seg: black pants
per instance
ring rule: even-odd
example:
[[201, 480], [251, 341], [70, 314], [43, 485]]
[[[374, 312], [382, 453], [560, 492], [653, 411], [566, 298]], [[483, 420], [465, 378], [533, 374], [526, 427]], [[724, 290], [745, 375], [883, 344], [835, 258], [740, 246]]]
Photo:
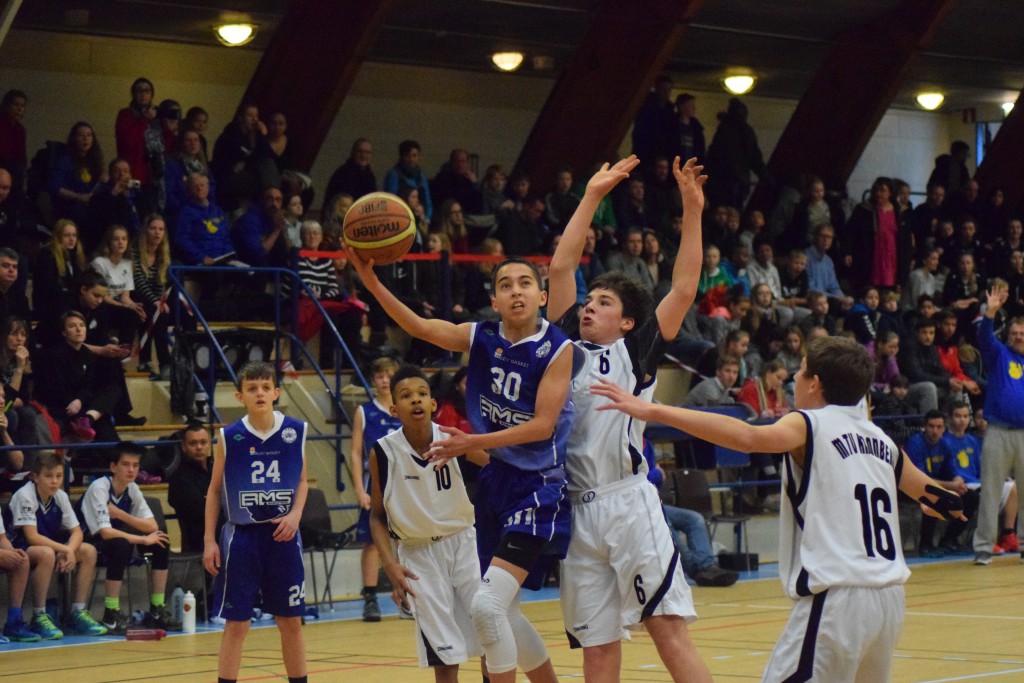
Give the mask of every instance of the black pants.
[[98, 534], [95, 539], [98, 548], [105, 557], [107, 566], [106, 575], [107, 580], [122, 581], [124, 577], [125, 568], [130, 564], [136, 549], [143, 555], [148, 555], [152, 556], [151, 565], [153, 570], [167, 570], [169, 563], [169, 548], [158, 544], [150, 545], [136, 545], [121, 537], [100, 540]]

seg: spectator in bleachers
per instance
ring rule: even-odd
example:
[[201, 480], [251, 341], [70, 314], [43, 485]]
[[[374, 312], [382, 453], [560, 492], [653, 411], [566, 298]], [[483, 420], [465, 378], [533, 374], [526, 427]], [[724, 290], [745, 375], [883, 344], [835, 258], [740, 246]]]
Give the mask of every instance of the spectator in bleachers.
[[772, 343], [785, 328], [780, 312], [776, 307], [770, 288], [766, 283], [755, 285], [752, 292], [750, 309], [741, 321], [741, 327], [750, 333], [752, 343], [763, 357], [768, 357], [768, 350]]
[[605, 268], [601, 258], [597, 251], [598, 240], [602, 233], [599, 227], [595, 225], [591, 225], [587, 233], [583, 251], [583, 256], [590, 260], [585, 263], [581, 261], [579, 268], [584, 280], [588, 285], [594, 279], [605, 272]]
[[715, 361], [715, 367], [714, 376], [701, 382], [689, 390], [684, 399], [682, 405], [686, 407], [702, 407], [722, 405], [730, 405], [736, 402], [733, 388], [736, 383], [740, 373], [741, 359], [734, 356], [720, 355]]
[[21, 196], [24, 192], [27, 168], [26, 130], [23, 123], [28, 104], [28, 97], [24, 91], [16, 89], [6, 91], [0, 104], [0, 167], [8, 171], [12, 178], [16, 196]]
[[939, 224], [944, 219], [949, 218], [944, 203], [946, 192], [943, 185], [930, 183], [927, 187], [925, 201], [914, 208], [909, 221], [917, 255], [924, 253], [927, 249], [937, 246], [936, 236]]
[[808, 276], [806, 269], [808, 259], [806, 253], [801, 250], [792, 250], [789, 254], [786, 266], [779, 274], [782, 293], [780, 299], [780, 304], [792, 309], [794, 313], [793, 321], [797, 323], [809, 314], [807, 298], [810, 290]]
[[115, 336], [119, 337], [122, 342], [131, 344], [146, 317], [144, 307], [131, 298], [135, 289], [131, 245], [127, 229], [120, 225], [111, 225], [105, 232], [91, 265], [103, 278], [107, 286], [107, 294], [104, 300], [109, 309], [109, 323]]
[[[181, 461], [168, 480], [168, 501], [176, 514], [181, 532], [181, 552], [201, 552], [204, 547], [205, 504], [210, 482], [212, 465], [211, 439], [206, 427], [199, 422], [190, 422], [181, 433]], [[219, 536], [220, 523], [217, 528]]]
[[202, 139], [200, 133], [194, 130], [187, 129], [182, 133], [176, 153], [170, 155], [166, 162], [165, 185], [165, 213], [173, 223], [179, 212], [188, 199], [187, 181], [190, 175], [197, 173], [206, 177], [209, 182], [209, 201], [216, 204], [216, 184], [205, 153], [202, 147]]
[[[97, 368], [97, 356], [86, 346], [87, 322], [83, 313], [72, 310], [61, 315], [59, 322], [63, 340], [45, 349], [47, 361], [37, 371], [36, 396], [61, 427], [62, 434], [69, 439], [111, 441], [119, 439], [110, 415], [120, 403], [120, 398], [111, 383], [101, 383]], [[92, 449], [82, 458], [96, 463], [102, 462], [102, 456]]]
[[23, 214], [23, 206], [14, 187], [12, 175], [7, 170], [0, 167], [0, 246], [14, 247], [18, 245], [19, 239], [24, 227]]
[[462, 205], [454, 199], [448, 199], [441, 203], [439, 208], [435, 215], [435, 222], [431, 227], [431, 231], [445, 234], [449, 242], [449, 252], [461, 254], [469, 253], [470, 241], [465, 219], [465, 211]]
[[1014, 218], [1006, 221], [1002, 228], [1002, 234], [990, 243], [986, 245], [984, 262], [986, 263], [986, 270], [989, 275], [1007, 278], [1011, 270], [1010, 263], [1011, 254], [1015, 251], [1024, 250], [1024, 225], [1020, 219]]
[[[777, 301], [782, 298], [782, 290], [780, 274], [774, 263], [774, 252], [772, 244], [766, 237], [759, 236], [753, 240], [753, 259], [747, 265], [746, 272], [752, 291], [754, 287], [762, 283], [767, 285], [773, 297]], [[787, 308], [786, 312], [779, 311], [783, 319], [780, 323], [787, 326], [793, 317], [792, 309]]]
[[620, 193], [615, 201], [615, 214], [619, 237], [621, 240], [628, 230], [634, 228], [657, 228], [648, 212], [645, 200], [645, 184], [642, 178], [635, 176], [626, 181], [624, 191]]
[[[830, 225], [822, 225], [815, 229], [813, 244], [804, 251], [807, 257], [806, 268], [809, 289], [823, 293], [836, 302], [836, 308], [844, 311], [849, 309], [854, 303], [854, 299], [844, 293], [838, 281], [834, 262], [828, 253], [835, 237], [835, 228]], [[866, 267], [861, 264], [859, 267]]]
[[936, 325], [935, 347], [943, 366], [952, 378], [958, 380], [962, 385], [964, 390], [973, 395], [979, 395], [981, 390], [977, 382], [966, 375], [960, 363], [960, 348], [962, 337], [957, 330], [957, 316], [949, 310], [942, 310], [933, 317]]
[[91, 253], [102, 245], [102, 236], [110, 226], [115, 224], [125, 226], [132, 237], [138, 236], [140, 220], [138, 209], [139, 192], [133, 186], [130, 169], [126, 160], [117, 157], [108, 166], [109, 179], [95, 194], [89, 204], [87, 214], [87, 221], [82, 227], [80, 239], [86, 252]]
[[933, 247], [929, 247], [921, 252], [919, 267], [912, 270], [909, 274], [904, 291], [904, 297], [905, 305], [912, 306], [921, 295], [935, 296], [941, 294], [945, 279], [939, 270], [941, 250]]
[[940, 403], [949, 395], [960, 395], [965, 386], [959, 379], [951, 377], [943, 364], [934, 343], [936, 332], [936, 324], [933, 318], [920, 318], [915, 325], [915, 338], [909, 339], [902, 346], [899, 358], [900, 368], [912, 383], [923, 382], [930, 382], [935, 385]]
[[[677, 116], [671, 97], [673, 81], [668, 75], [663, 74], [657, 77], [652, 91], [648, 93], [644, 102], [638, 111], [632, 128], [632, 152], [641, 159], [641, 163], [650, 164], [658, 156], [670, 157], [674, 155], [678, 146], [677, 133]], [[629, 224], [620, 226], [626, 228]]]
[[287, 248], [284, 232], [283, 193], [275, 187], [267, 187], [261, 194], [260, 203], [252, 205], [232, 226], [230, 233], [238, 259], [252, 266], [261, 267], [276, 266], [281, 267], [287, 264], [286, 252]]
[[950, 205], [950, 214], [955, 217], [959, 217], [968, 216], [973, 217], [981, 215], [984, 207], [979, 195], [979, 185], [976, 180], [970, 179], [964, 185], [959, 192], [953, 194], [949, 201]]
[[386, 174], [383, 183], [383, 190], [400, 196], [399, 191], [403, 186], [419, 190], [419, 199], [423, 206], [425, 219], [429, 223], [433, 214], [433, 205], [428, 181], [420, 165], [421, 157], [421, 148], [418, 142], [414, 140], [405, 140], [400, 143], [398, 148], [399, 160]]
[[[134, 253], [132, 266], [136, 297], [143, 307], [149, 333], [140, 346], [138, 372], [151, 372], [150, 379], [170, 380], [171, 359], [170, 354], [169, 329], [172, 322], [168, 302], [163, 298], [168, 285], [167, 271], [171, 263], [169, 241], [165, 220], [158, 213], [147, 216]], [[151, 359], [154, 345], [159, 366], [159, 373], [152, 372]]]
[[[489, 260], [467, 264], [464, 277], [465, 287], [465, 307], [473, 320], [498, 320], [499, 316], [492, 306], [491, 299], [494, 294], [492, 279], [492, 274], [497, 263]], [[485, 238], [478, 248], [478, 254], [483, 255], [497, 257], [505, 256], [503, 245], [499, 240], [492, 238]]]
[[677, 96], [675, 100], [676, 122], [676, 130], [675, 128], [677, 146], [675, 154], [668, 157], [677, 156], [683, 161], [696, 157], [699, 164], [703, 164], [706, 156], [706, 144], [704, 127], [696, 117], [697, 106], [695, 96], [688, 93], [684, 93]]
[[519, 209], [526, 198], [530, 195], [531, 181], [528, 175], [520, 171], [511, 177], [505, 188], [505, 192], [508, 197], [513, 203], [513, 209]]
[[417, 227], [417, 231], [414, 244], [411, 248], [412, 252], [422, 251], [425, 245], [425, 241], [430, 222], [426, 215], [425, 208], [420, 197], [420, 190], [416, 188], [408, 186], [401, 186], [397, 192], [397, 196], [404, 201], [414, 215]]
[[669, 219], [672, 214], [683, 210], [676, 182], [671, 173], [669, 159], [658, 156], [650, 167], [645, 179], [645, 194], [644, 201], [650, 227], [658, 232], [659, 236], [665, 234]]
[[7, 247], [0, 247], [0, 320], [9, 316], [15, 316], [27, 319], [30, 315], [29, 304], [24, 292], [15, 286], [18, 278], [20, 257], [17, 251]]
[[908, 438], [918, 431], [907, 419], [898, 419], [902, 416], [911, 416], [920, 414], [919, 410], [913, 406], [908, 399], [909, 391], [909, 380], [903, 375], [897, 373], [883, 390], [872, 394], [872, 416], [885, 417], [876, 421], [883, 431], [895, 441], [898, 447], [902, 448]]
[[836, 318], [829, 313], [830, 307], [829, 299], [824, 293], [817, 291], [808, 292], [807, 303], [810, 313], [802, 319], [799, 324], [805, 336], [809, 341], [811, 329], [817, 327], [824, 328], [829, 336], [835, 336], [837, 332]]
[[[2, 643], [17, 642], [37, 642], [42, 638], [25, 623], [23, 615], [24, 596], [29, 583], [31, 568], [39, 561], [34, 559], [24, 550], [14, 548], [8, 537], [2, 520], [0, 520], [0, 572], [6, 576], [8, 585], [7, 592], [8, 601], [6, 621], [3, 630]], [[52, 563], [37, 574], [33, 586], [33, 603], [41, 602], [45, 605], [45, 589], [41, 590], [38, 586], [40, 577], [46, 575], [48, 584], [53, 569]], [[38, 593], [44, 593], [40, 601]]]
[[[943, 413], [937, 410], [926, 412], [924, 430], [911, 436], [904, 445], [904, 451], [916, 467], [936, 481], [940, 485], [962, 496], [968, 489], [966, 482], [959, 476], [951, 473], [949, 462], [953, 457], [949, 443], [943, 437], [945, 430], [945, 421]], [[937, 519], [928, 515], [922, 515], [920, 530], [919, 554], [923, 556], [944, 556], [950, 549], [951, 539], [944, 535], [939, 549], [935, 546], [934, 535]]]
[[500, 165], [494, 164], [487, 168], [483, 179], [480, 184], [481, 202], [482, 200], [481, 213], [488, 215], [496, 215], [501, 211], [514, 209], [514, 204], [505, 193], [505, 188], [507, 181], [507, 175]]
[[301, 248], [301, 227], [302, 219], [305, 213], [301, 195], [297, 194], [292, 194], [283, 197], [282, 209], [284, 226], [284, 244], [287, 250], [294, 248]]
[[343, 230], [344, 219], [354, 202], [353, 197], [347, 194], [340, 194], [329, 197], [322, 207], [320, 221], [324, 235], [324, 246], [329, 249], [339, 249], [344, 247]]
[[966, 163], [970, 149], [966, 142], [958, 140], [951, 144], [950, 153], [938, 156], [935, 160], [935, 166], [929, 177], [928, 186], [938, 185], [944, 188], [948, 196], [956, 194], [971, 179]]
[[976, 268], [983, 269], [986, 252], [978, 236], [977, 223], [972, 217], [962, 217], [958, 223], [955, 235], [943, 240], [941, 260], [943, 266], [948, 269], [955, 270], [962, 255], [968, 254], [974, 257]]
[[800, 367], [802, 360], [806, 354], [805, 339], [802, 330], [797, 326], [790, 326], [785, 332], [785, 336], [782, 347], [776, 358], [782, 362], [787, 371], [789, 380], [791, 380]]
[[166, 159], [177, 150], [181, 115], [181, 105], [175, 100], [165, 99], [158, 105], [156, 118], [151, 122], [145, 134], [146, 159], [149, 169], [148, 182], [143, 184], [139, 201], [144, 213], [164, 210], [166, 197], [165, 179], [166, 171]]
[[279, 173], [295, 168], [294, 155], [289, 147], [289, 139], [287, 134], [288, 124], [286, 115], [281, 111], [274, 111], [268, 119], [266, 126], [266, 142], [270, 152], [270, 158], [276, 166]]
[[86, 268], [86, 257], [78, 238], [78, 227], [73, 221], [66, 219], [56, 221], [51, 238], [40, 251], [36, 259], [33, 270], [32, 310], [34, 319], [42, 320], [46, 316], [62, 310], [65, 303], [74, 290], [75, 278]]
[[477, 178], [470, 163], [470, 155], [468, 151], [460, 147], [451, 151], [448, 161], [443, 164], [437, 174], [430, 182], [430, 200], [434, 206], [438, 206], [449, 200], [456, 200], [468, 214], [479, 214], [482, 209], [482, 200], [480, 192], [477, 188]]
[[729, 289], [735, 284], [728, 272], [720, 266], [721, 256], [719, 249], [713, 244], [704, 246], [701, 275], [698, 285], [698, 298], [699, 308], [702, 313], [711, 317], [725, 315], [724, 308], [727, 302]]
[[140, 77], [133, 82], [131, 88], [131, 100], [128, 106], [118, 112], [115, 125], [115, 139], [117, 156], [126, 160], [129, 164], [132, 177], [143, 183], [149, 183], [149, 169], [146, 156], [145, 134], [156, 115], [156, 109], [153, 105], [155, 89], [150, 79]]
[[0, 378], [6, 399], [10, 404], [10, 410], [6, 413], [10, 423], [7, 430], [18, 444], [36, 444], [40, 441], [37, 436], [38, 414], [29, 404], [32, 394], [32, 378], [33, 374], [30, 349], [28, 342], [29, 327], [25, 317], [9, 316], [0, 320]]
[[876, 339], [879, 330], [881, 315], [879, 311], [880, 297], [878, 288], [869, 285], [862, 290], [859, 301], [851, 308], [844, 318], [844, 332], [851, 332], [860, 345], [865, 345]]
[[1008, 275], [1006, 279], [1008, 288], [1008, 296], [1005, 306], [1005, 311], [1010, 319], [1024, 315], [1024, 249], [1014, 249], [1010, 254]]
[[736, 401], [749, 405], [757, 416], [763, 419], [775, 419], [790, 412], [791, 408], [788, 404], [783, 387], [788, 377], [788, 373], [783, 363], [776, 359], [762, 365], [756, 377], [750, 377], [743, 383]]
[[580, 203], [579, 198], [572, 194], [573, 180], [572, 171], [564, 166], [556, 171], [554, 189], [545, 196], [545, 214], [546, 222], [554, 233], [559, 234], [564, 230], [566, 225]]
[[102, 151], [91, 125], [82, 121], [75, 123], [69, 132], [65, 148], [58, 155], [49, 173], [47, 188], [53, 201], [53, 215], [55, 219], [66, 218], [82, 224], [86, 216], [86, 208], [101, 184], [107, 180]]
[[[747, 361], [748, 352], [750, 347], [750, 336], [748, 332], [737, 328], [729, 331], [720, 342], [701, 355], [695, 367], [699, 374], [704, 377], [709, 377], [715, 374], [718, 368], [718, 357], [729, 356], [736, 359], [739, 363], [737, 380], [741, 385], [753, 373]], [[694, 383], [697, 378], [691, 379]]]
[[904, 337], [907, 333], [907, 329], [905, 320], [906, 312], [899, 309], [901, 297], [898, 291], [886, 290], [881, 293], [881, 302], [879, 311], [880, 317], [878, 324], [878, 332], [893, 331], [897, 333], [900, 337]]
[[189, 108], [182, 123], [182, 133], [189, 131], [194, 131], [198, 133], [203, 159], [209, 159], [209, 151], [207, 141], [205, 134], [209, 121], [209, 115], [207, 111], [199, 106], [194, 106]]
[[721, 264], [722, 268], [727, 272], [734, 282], [734, 286], [741, 286], [743, 294], [749, 297], [751, 292], [751, 285], [747, 270], [751, 260], [750, 252], [745, 244], [733, 240], [729, 258]]
[[648, 271], [653, 285], [653, 291], [655, 302], [659, 302], [671, 287], [672, 268], [675, 262], [666, 257], [661, 248], [661, 242], [656, 231], [647, 229], [642, 232], [643, 242], [642, 260]]
[[734, 97], [729, 100], [727, 111], [718, 114], [719, 124], [708, 150], [705, 164], [709, 177], [709, 185], [713, 205], [723, 204], [737, 208], [742, 208], [750, 191], [752, 172], [762, 182], [768, 181], [769, 177], [757, 139], [756, 134], [748, 122], [748, 107], [738, 98]]
[[[874, 342], [869, 343], [866, 348], [875, 363], [876, 370], [872, 385], [873, 396], [879, 397], [890, 387], [897, 376], [902, 376], [898, 362], [900, 347], [900, 338], [895, 332], [887, 331], [880, 333]], [[913, 414], [922, 414], [938, 408], [938, 399], [935, 384], [929, 381], [916, 382], [911, 385], [908, 380], [907, 400], [913, 408]]]
[[[340, 288], [336, 274], [334, 261], [327, 257], [301, 256], [298, 261], [296, 271], [299, 277], [327, 312], [346, 345], [353, 353], [358, 349], [361, 341], [360, 334], [365, 305], [349, 297], [347, 292]], [[324, 319], [306, 292], [300, 289], [298, 305], [298, 335], [303, 342], [307, 342], [320, 332], [319, 363], [322, 369], [334, 369], [337, 346], [334, 335], [323, 330]], [[320, 250], [323, 239], [323, 228], [317, 221], [308, 220], [303, 222], [300, 230], [302, 249], [312, 251]], [[342, 363], [349, 364], [343, 356]], [[284, 285], [288, 285], [288, 280], [283, 280]]]
[[372, 144], [369, 139], [360, 137], [353, 142], [349, 158], [334, 171], [327, 185], [324, 196], [329, 199], [341, 194], [345, 194], [356, 199], [377, 190], [377, 181], [371, 166], [372, 154]]
[[642, 230], [637, 227], [630, 227], [626, 232], [621, 244], [621, 250], [610, 255], [606, 261], [607, 271], [619, 271], [644, 287], [649, 291], [653, 291], [655, 283], [650, 270], [643, 259], [644, 239]]
[[813, 239], [815, 229], [821, 225], [831, 225], [835, 229], [841, 229], [846, 223], [845, 215], [836, 201], [826, 197], [824, 182], [820, 178], [811, 176], [808, 181], [807, 189], [800, 202], [795, 208], [792, 221], [786, 232], [777, 239], [780, 250], [803, 249], [810, 245]]
[[500, 214], [493, 236], [501, 242], [507, 256], [522, 256], [540, 253], [546, 237], [546, 230], [540, 221], [544, 211], [544, 203], [541, 197], [532, 194], [522, 199], [519, 208], [513, 211], [505, 211]]
[[209, 180], [202, 174], [192, 173], [186, 185], [189, 195], [189, 200], [182, 208], [179, 215], [177, 227], [174, 232], [176, 249], [181, 260], [187, 265], [212, 265], [224, 256], [235, 253], [235, 247], [231, 239], [228, 218], [220, 207], [209, 200]]
[[[958, 401], [951, 404], [947, 413], [948, 428], [943, 437], [949, 448], [950, 457], [946, 464], [947, 468], [946, 476], [954, 480], [958, 477], [966, 483], [966, 490], [961, 495], [964, 502], [964, 512], [967, 519], [971, 520], [976, 517], [980, 496], [981, 455], [982, 447], [981, 440], [973, 434], [968, 434], [967, 429], [970, 423], [972, 411], [969, 404]], [[951, 520], [939, 546], [950, 551], [959, 551], [963, 545], [960, 537], [967, 528], [969, 522], [960, 520]], [[1016, 534], [1011, 532], [1012, 539], [1016, 541]]]
[[763, 213], [758, 210], [748, 210], [744, 215], [741, 231], [738, 238], [739, 242], [747, 246], [751, 254], [755, 254], [755, 242], [757, 238], [762, 236], [770, 242], [770, 238], [765, 231], [766, 221]]
[[228, 211], [235, 211], [243, 202], [248, 205], [264, 188], [280, 186], [280, 177], [266, 141], [266, 126], [260, 121], [258, 106], [250, 103], [241, 103], [233, 120], [227, 124], [215, 143], [211, 164], [217, 183], [219, 203]]
[[955, 312], [962, 329], [968, 329], [980, 310], [980, 304], [987, 287], [986, 278], [977, 270], [975, 257], [968, 253], [963, 253], [956, 263], [956, 270], [950, 273], [947, 277], [943, 287], [942, 297], [944, 305]]

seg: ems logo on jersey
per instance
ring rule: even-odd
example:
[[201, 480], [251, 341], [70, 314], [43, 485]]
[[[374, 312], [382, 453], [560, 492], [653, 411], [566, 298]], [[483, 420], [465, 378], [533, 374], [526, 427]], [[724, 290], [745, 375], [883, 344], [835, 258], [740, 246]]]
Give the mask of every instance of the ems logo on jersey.
[[551, 341], [547, 341], [539, 347], [536, 352], [536, 358], [544, 358], [550, 353], [551, 349]]
[[290, 444], [295, 442], [297, 438], [297, 433], [295, 429], [290, 427], [284, 429], [281, 434], [283, 441]]

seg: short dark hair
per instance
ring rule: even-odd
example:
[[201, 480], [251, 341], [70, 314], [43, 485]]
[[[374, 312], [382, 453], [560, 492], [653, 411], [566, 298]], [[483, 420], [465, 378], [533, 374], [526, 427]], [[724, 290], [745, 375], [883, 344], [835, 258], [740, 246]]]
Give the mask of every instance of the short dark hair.
[[616, 294], [622, 302], [623, 318], [632, 318], [634, 322], [634, 329], [647, 320], [653, 308], [653, 298], [651, 292], [634, 280], [630, 278], [620, 271], [609, 271], [599, 276], [592, 281], [589, 288], [590, 293], [596, 289], [606, 289]]
[[932, 328], [936, 328], [936, 323], [934, 319], [930, 317], [922, 317], [917, 320], [915, 327], [915, 331], [919, 331], [923, 329]]
[[141, 459], [144, 454], [145, 450], [141, 445], [133, 441], [122, 441], [117, 443], [109, 457], [110, 464], [117, 464], [124, 455], [134, 456]]
[[4, 94], [2, 102], [0, 102], [0, 106], [6, 107], [12, 104], [16, 99], [20, 98], [28, 101], [27, 95], [23, 90], [17, 89], [11, 89]]
[[875, 363], [862, 346], [852, 339], [836, 336], [817, 338], [809, 344], [806, 359], [806, 376], [810, 378], [817, 376], [822, 385], [824, 399], [831, 405], [851, 406], [856, 405], [867, 393], [875, 372]]
[[404, 156], [413, 150], [421, 151], [420, 144], [414, 140], [408, 139], [400, 142], [398, 149], [399, 155], [400, 157]]
[[31, 466], [31, 472], [35, 474], [39, 474], [45, 469], [59, 467], [63, 468], [64, 464], [64, 457], [54, 451], [40, 451], [35, 457]]
[[492, 289], [496, 290], [497, 280], [499, 272], [505, 267], [515, 264], [522, 264], [527, 266], [531, 271], [535, 280], [540, 288], [542, 279], [536, 264], [523, 258], [515, 257], [510, 257], [499, 263], [492, 273], [492, 282], [491, 280]]
[[76, 318], [82, 320], [84, 323], [86, 319], [83, 313], [76, 310], [69, 310], [61, 315], [60, 319], [61, 329], [63, 329], [66, 323], [69, 318]]
[[889, 386], [892, 388], [909, 388], [910, 384], [909, 380], [904, 374], [898, 374], [890, 380]]
[[951, 417], [954, 411], [960, 409], [966, 409], [970, 411], [971, 407], [969, 404], [961, 400], [951, 402], [948, 406], [948, 415]]
[[725, 354], [721, 354], [716, 361], [716, 372], [727, 365], [740, 365], [740, 360], [736, 356]]
[[20, 261], [20, 256], [18, 252], [11, 248], [7, 247], [0, 247], [0, 258], [6, 258], [12, 260], [16, 262]]
[[250, 361], [245, 364], [237, 374], [237, 389], [241, 390], [244, 382], [257, 380], [272, 379], [277, 386], [276, 374], [272, 364], [265, 361]]
[[206, 426], [202, 423], [197, 420], [191, 419], [184, 427], [181, 432], [183, 436], [189, 432], [202, 431], [206, 432]]
[[945, 421], [945, 416], [940, 410], [936, 409], [932, 409], [927, 412], [924, 416], [924, 421], [926, 423], [934, 419], [939, 419]]
[[104, 276], [92, 267], [89, 267], [82, 271], [76, 279], [77, 287], [79, 292], [83, 289], [89, 290], [96, 286], [110, 287]]
[[424, 372], [417, 366], [410, 364], [402, 364], [391, 378], [390, 388], [392, 395], [392, 399], [394, 399], [397, 385], [404, 380], [412, 378], [418, 378], [423, 380], [427, 385], [429, 390], [430, 384]]

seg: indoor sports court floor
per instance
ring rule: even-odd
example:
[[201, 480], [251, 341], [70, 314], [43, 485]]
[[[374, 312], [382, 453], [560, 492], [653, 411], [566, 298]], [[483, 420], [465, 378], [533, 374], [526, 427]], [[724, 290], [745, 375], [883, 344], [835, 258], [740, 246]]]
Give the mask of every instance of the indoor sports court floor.
[[[978, 680], [1006, 683], [1024, 681], [1024, 566], [1016, 555], [996, 558], [990, 567], [973, 567], [969, 557], [916, 563], [907, 590], [907, 615], [894, 666], [893, 683], [937, 683]], [[101, 683], [148, 681], [183, 683], [214, 683], [219, 633], [201, 632], [193, 636], [176, 635], [159, 642], [131, 642], [109, 639], [69, 638], [57, 647], [0, 646], [0, 683]], [[789, 614], [789, 602], [783, 597], [773, 563], [729, 588], [693, 588], [700, 619], [690, 627], [691, 633], [717, 682], [730, 683], [758, 681], [768, 655]], [[365, 624], [359, 620], [360, 603], [339, 603], [336, 612], [306, 626], [310, 683], [349, 680], [371, 683], [433, 682], [432, 672], [416, 667], [412, 621], [399, 621], [388, 598], [381, 596], [387, 615], [381, 624]], [[556, 589], [547, 589], [523, 608], [548, 644], [557, 673], [564, 681], [582, 677], [581, 654], [566, 647]], [[239, 681], [283, 681], [278, 639], [273, 624], [250, 631]], [[649, 638], [641, 634], [624, 645], [623, 681], [670, 681]], [[480, 681], [478, 663], [464, 664], [462, 681]]]

